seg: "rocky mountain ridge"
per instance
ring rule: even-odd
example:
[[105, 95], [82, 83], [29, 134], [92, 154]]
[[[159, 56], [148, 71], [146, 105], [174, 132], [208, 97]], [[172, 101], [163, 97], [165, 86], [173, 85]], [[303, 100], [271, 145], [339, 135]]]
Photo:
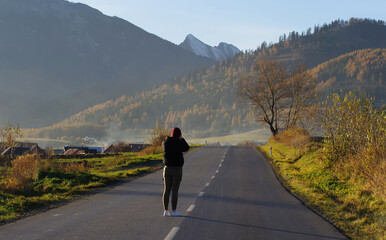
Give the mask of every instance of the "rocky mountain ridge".
[[184, 41], [179, 45], [181, 47], [196, 54], [196, 55], [206, 57], [211, 59], [215, 61], [222, 61], [232, 57], [236, 54], [240, 53], [241, 52], [238, 48], [231, 44], [220, 42], [218, 46], [212, 47], [204, 43], [200, 40], [191, 34], [188, 34]]

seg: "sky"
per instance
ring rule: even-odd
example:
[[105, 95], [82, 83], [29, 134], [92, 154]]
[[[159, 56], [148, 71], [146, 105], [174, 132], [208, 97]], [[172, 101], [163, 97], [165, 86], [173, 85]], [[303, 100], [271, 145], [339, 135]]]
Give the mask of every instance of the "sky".
[[306, 0], [226, 0], [107, 0], [69, 0], [73, 2], [81, 2], [99, 10], [106, 15], [120, 17], [147, 31], [176, 44], [180, 44], [185, 38], [190, 33], [208, 45], [216, 46], [221, 42], [233, 44], [241, 50], [254, 50], [264, 41], [268, 43], [276, 43], [281, 35], [296, 31], [300, 33], [319, 24], [329, 23], [337, 19], [348, 20], [352, 17], [361, 18], [367, 18], [386, 21], [386, 0], [326, 0], [320, 1]]

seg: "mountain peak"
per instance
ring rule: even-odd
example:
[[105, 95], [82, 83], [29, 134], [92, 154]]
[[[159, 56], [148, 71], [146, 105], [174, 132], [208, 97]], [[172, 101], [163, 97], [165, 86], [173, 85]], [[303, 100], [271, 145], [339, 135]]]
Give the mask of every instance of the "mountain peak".
[[193, 34], [188, 34], [186, 37], [186, 39], [195, 40], [197, 39], [198, 40]]
[[183, 48], [196, 54], [197, 55], [206, 57], [216, 61], [222, 61], [234, 56], [236, 54], [240, 52], [240, 50], [236, 47], [230, 44], [224, 43], [226, 42], [220, 42], [219, 46], [213, 47], [212, 47], [207, 44], [206, 44], [197, 38], [192, 34], [188, 34], [185, 39], [179, 46]]

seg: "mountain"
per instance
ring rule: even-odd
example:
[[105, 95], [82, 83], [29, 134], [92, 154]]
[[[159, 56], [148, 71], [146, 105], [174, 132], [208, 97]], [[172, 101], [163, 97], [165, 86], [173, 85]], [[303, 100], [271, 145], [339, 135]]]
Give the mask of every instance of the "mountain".
[[[89, 135], [101, 139], [116, 139], [148, 133], [155, 126], [157, 122], [170, 128], [174, 126], [180, 126], [189, 137], [217, 136], [246, 131], [253, 130], [259, 127], [255, 122], [254, 113], [237, 98], [235, 91], [237, 87], [237, 76], [247, 73], [249, 69], [247, 65], [242, 65], [252, 56], [245, 54], [235, 59], [230, 63], [222, 62], [208, 69], [157, 87], [133, 96], [125, 96], [89, 108], [73, 116], [58, 124], [45, 128], [34, 130], [29, 130], [24, 133], [31, 137], [65, 137], [72, 141], [76, 138], [82, 138]], [[356, 89], [376, 97], [378, 107], [386, 102], [386, 89], [384, 76], [386, 76], [386, 48], [384, 49], [369, 49], [359, 50], [343, 55], [320, 64], [309, 71], [315, 76], [316, 82], [326, 95], [341, 89], [345, 91]]]
[[305, 63], [308, 68], [312, 68], [331, 59], [350, 52], [361, 49], [374, 48], [386, 48], [386, 26], [384, 21], [378, 20], [352, 18], [348, 21], [340, 20], [335, 20], [329, 24], [317, 25], [313, 28], [313, 33], [310, 27], [306, 32], [299, 33], [294, 31], [279, 37], [279, 42], [268, 46], [264, 41], [259, 48], [253, 53], [257, 58], [268, 57], [275, 59], [291, 69], [299, 63]]
[[304, 61], [315, 76], [318, 85], [322, 87], [326, 93], [336, 92], [343, 88], [345, 91], [357, 88], [367, 92], [372, 96], [376, 96], [378, 106], [384, 104], [386, 100], [385, 78], [386, 74], [385, 64], [386, 58], [386, 27], [384, 22], [365, 19], [352, 19], [348, 21], [335, 21], [323, 27], [315, 27], [314, 33], [300, 34], [295, 33], [290, 37], [275, 44], [268, 46], [263, 45], [256, 50], [238, 54], [234, 58], [219, 62], [208, 68], [198, 71], [193, 71], [183, 77], [175, 77], [166, 83], [154, 86], [140, 93], [123, 96], [89, 108], [74, 115], [57, 124], [42, 129], [31, 129], [25, 132], [26, 136], [33, 137], [62, 137], [71, 139], [89, 136], [100, 138], [113, 138], [120, 134], [125, 136], [133, 136], [137, 134], [149, 133], [157, 123], [164, 124], [168, 127], [180, 126], [193, 137], [214, 136], [255, 129], [259, 127], [255, 122], [254, 113], [237, 98], [237, 79], [249, 73], [253, 65], [260, 59], [267, 57], [271, 57], [285, 65], [291, 71], [292, 66]]
[[127, 94], [138, 92], [155, 84], [160, 84], [175, 76], [186, 74], [197, 69], [208, 67], [213, 63], [210, 59], [198, 56], [152, 34], [120, 18], [107, 16], [87, 5], [60, 0], [0, 0], [0, 122], [10, 121], [23, 127], [35, 127], [44, 126], [57, 122], [90, 106]]
[[222, 42], [217, 46], [216, 47], [212, 47], [204, 43], [195, 37], [191, 34], [189, 34], [185, 39], [179, 46], [183, 48], [196, 54], [196, 55], [206, 57], [211, 59], [215, 61], [222, 61], [232, 57], [236, 54], [240, 53], [241, 51], [236, 47], [230, 44], [229, 44]]

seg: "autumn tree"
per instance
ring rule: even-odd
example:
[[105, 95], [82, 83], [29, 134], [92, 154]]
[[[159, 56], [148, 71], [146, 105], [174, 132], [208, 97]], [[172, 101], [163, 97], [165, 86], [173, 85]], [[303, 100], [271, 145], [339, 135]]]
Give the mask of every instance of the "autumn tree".
[[22, 137], [21, 130], [19, 126], [14, 126], [10, 124], [6, 123], [5, 123], [3, 129], [0, 129], [0, 141], [1, 143], [0, 150], [4, 150], [9, 147], [14, 147], [16, 143], [16, 139]]
[[304, 64], [299, 64], [293, 71], [291, 76], [286, 79], [287, 83], [287, 90], [286, 88], [287, 95], [285, 101], [288, 105], [284, 104], [284, 109], [287, 115], [282, 117], [285, 119], [284, 128], [287, 129], [300, 124], [304, 127], [304, 120], [312, 118], [313, 113], [315, 113], [313, 106], [314, 101], [317, 96], [317, 92], [316, 88], [314, 84], [314, 78], [313, 78]]
[[289, 128], [296, 125], [304, 119], [306, 111], [311, 105], [316, 90], [313, 83], [313, 78], [308, 72], [304, 65], [300, 64], [291, 74], [288, 74], [284, 66], [270, 59], [264, 59], [259, 61], [255, 64], [251, 73], [239, 79], [238, 94], [249, 102], [257, 113], [257, 121], [262, 122], [268, 125], [273, 135], [277, 134], [280, 128]]

